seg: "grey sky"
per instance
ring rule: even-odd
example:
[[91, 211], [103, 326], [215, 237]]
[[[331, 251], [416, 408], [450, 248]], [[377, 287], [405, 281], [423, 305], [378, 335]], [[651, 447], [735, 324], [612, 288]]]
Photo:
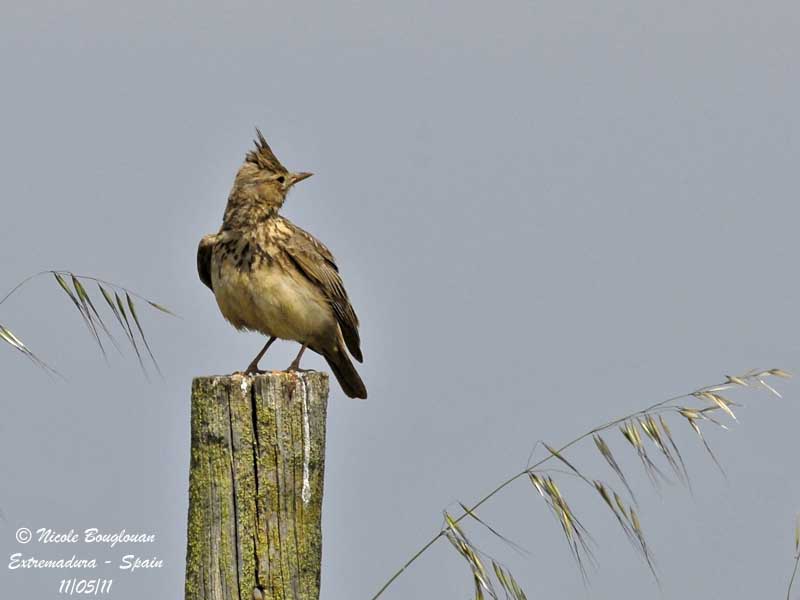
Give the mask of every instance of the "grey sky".
[[[800, 8], [796, 2], [734, 2], [373, 2], [280, 4], [259, 2], [4, 2], [0, 20], [0, 146], [4, 215], [0, 223], [2, 288], [43, 268], [66, 268], [115, 280], [176, 309], [182, 321], [147, 313], [144, 322], [167, 374], [165, 383], [143, 381], [131, 356], [106, 368], [69, 305], [50, 281], [39, 281], [0, 308], [0, 319], [70, 378], [69, 385], [55, 384], [8, 349], [0, 349], [2, 390], [0, 576], [3, 597], [52, 598], [61, 573], [10, 572], [5, 568], [18, 526], [147, 530], [159, 535], [151, 550], [166, 562], [163, 570], [115, 577], [116, 600], [182, 597], [191, 376], [243, 369], [263, 341], [231, 330], [194, 272], [197, 240], [218, 228], [231, 180], [259, 125], [286, 167], [317, 173], [292, 193], [283, 212], [333, 249], [362, 324], [368, 402], [349, 401], [334, 385], [329, 410], [324, 535], [323, 599], [366, 598], [440, 526], [442, 508], [475, 499], [523, 465], [537, 438], [557, 445], [605, 420], [751, 367], [798, 368], [797, 277]], [[738, 426], [708, 435], [729, 473], [726, 484], [693, 438], [681, 434], [694, 484], [694, 497], [678, 486], [652, 492], [629, 452], [625, 459], [641, 492], [642, 516], [663, 579], [662, 593], [589, 490], [566, 488], [599, 543], [600, 567], [585, 589], [550, 516], [530, 485], [518, 484], [486, 507], [481, 516], [532, 552], [523, 558], [476, 531], [473, 537], [510, 565], [532, 598], [764, 598], [784, 595], [793, 551], [792, 521], [800, 505], [796, 458], [797, 421], [796, 384], [787, 384], [785, 401], [745, 392]], [[465, 564], [443, 543], [402, 576], [385, 598], [467, 598], [472, 584]], [[612, 480], [586, 445], [571, 455], [594, 474]], [[297, 346], [283, 343], [269, 353], [265, 366], [287, 366]], [[31, 544], [25, 551], [44, 557], [49, 549]], [[309, 355], [304, 366], [324, 367], [321, 358]]]

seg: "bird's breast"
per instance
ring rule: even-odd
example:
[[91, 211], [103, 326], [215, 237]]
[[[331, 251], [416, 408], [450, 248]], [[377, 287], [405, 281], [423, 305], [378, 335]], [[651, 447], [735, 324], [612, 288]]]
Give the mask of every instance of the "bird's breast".
[[265, 247], [262, 255], [248, 267], [247, 261], [241, 261], [241, 253], [215, 252], [212, 274], [214, 292], [221, 312], [234, 327], [259, 331], [267, 335], [304, 342], [318, 337], [331, 335], [336, 324], [331, 308], [321, 292], [288, 261], [281, 257], [277, 249]]

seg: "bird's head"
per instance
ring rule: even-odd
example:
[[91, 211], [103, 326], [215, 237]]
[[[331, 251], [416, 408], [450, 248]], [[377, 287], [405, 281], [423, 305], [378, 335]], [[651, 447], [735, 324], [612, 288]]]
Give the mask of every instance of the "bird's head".
[[270, 212], [279, 210], [283, 204], [289, 191], [296, 183], [310, 177], [313, 173], [303, 172], [291, 172], [286, 169], [275, 156], [260, 130], [256, 129], [257, 137], [254, 141], [255, 149], [248, 152], [244, 163], [237, 174], [235, 185], [244, 195], [254, 199]]

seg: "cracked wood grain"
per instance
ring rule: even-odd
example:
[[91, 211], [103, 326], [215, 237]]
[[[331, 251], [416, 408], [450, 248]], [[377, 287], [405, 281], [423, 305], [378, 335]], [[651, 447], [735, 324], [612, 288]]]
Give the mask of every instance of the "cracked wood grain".
[[319, 600], [321, 561], [321, 518], [328, 375], [315, 372], [275, 372], [254, 376], [239, 375], [195, 378], [192, 386], [191, 455], [185, 599], [192, 600]]

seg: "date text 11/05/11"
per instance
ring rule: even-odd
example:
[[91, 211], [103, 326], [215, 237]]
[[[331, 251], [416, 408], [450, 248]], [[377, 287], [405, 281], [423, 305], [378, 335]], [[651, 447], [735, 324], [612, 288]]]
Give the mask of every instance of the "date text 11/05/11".
[[112, 588], [113, 580], [107, 579], [80, 579], [74, 578], [72, 579], [65, 579], [60, 581], [58, 593], [64, 595], [105, 595], [110, 593]]

